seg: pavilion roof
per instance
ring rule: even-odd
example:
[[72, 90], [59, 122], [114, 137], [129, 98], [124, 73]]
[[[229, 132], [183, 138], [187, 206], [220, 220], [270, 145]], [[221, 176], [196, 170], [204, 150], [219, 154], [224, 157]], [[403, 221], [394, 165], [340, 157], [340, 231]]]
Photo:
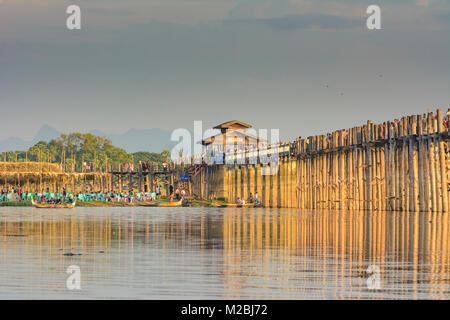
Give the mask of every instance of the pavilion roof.
[[238, 129], [251, 128], [252, 126], [246, 123], [242, 122], [238, 120], [234, 120], [226, 122], [225, 122], [214, 127], [214, 129]]
[[[212, 143], [217, 140], [222, 141], [224, 136], [228, 138], [228, 139], [236, 137], [240, 137], [242, 139], [248, 138], [251, 141], [255, 143], [259, 141], [260, 143], [262, 142], [266, 142], [266, 140], [254, 135], [249, 133], [244, 130], [240, 129], [241, 130], [231, 130], [224, 133], [220, 133], [207, 138], [200, 142], [204, 145], [208, 145]], [[229, 143], [230, 145], [234, 143]]]

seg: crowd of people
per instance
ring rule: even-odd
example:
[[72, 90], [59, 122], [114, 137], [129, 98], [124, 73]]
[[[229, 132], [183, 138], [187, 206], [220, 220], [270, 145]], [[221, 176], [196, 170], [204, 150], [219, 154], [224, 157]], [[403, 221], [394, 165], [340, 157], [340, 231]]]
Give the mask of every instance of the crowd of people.
[[[49, 189], [36, 192], [32, 192], [26, 191], [19, 187], [14, 187], [10, 189], [4, 188], [1, 191], [0, 202], [21, 201], [31, 201], [32, 199], [40, 203], [49, 204], [72, 203], [74, 200], [82, 202], [96, 201], [113, 202], [124, 202], [133, 203], [137, 201], [153, 201], [160, 197], [162, 190], [161, 186], [157, 185], [154, 192], [135, 192], [132, 190], [124, 192], [116, 192], [112, 191], [108, 192], [97, 192], [87, 191], [74, 194], [63, 189], [62, 192], [50, 192]], [[179, 200], [185, 197], [187, 191], [177, 188], [175, 190], [173, 185], [169, 185], [169, 194], [170, 198]]]
[[[156, 168], [153, 167], [151, 162], [149, 161], [139, 161], [139, 165], [136, 169], [134, 164], [132, 163], [125, 163], [123, 166], [124, 171], [127, 172], [134, 172], [140, 168], [142, 172], [149, 172], [156, 169]], [[164, 162], [162, 166], [164, 171], [167, 171], [168, 167], [168, 166], [167, 162]]]
[[134, 203], [137, 201], [154, 201], [157, 197], [156, 193], [142, 192], [137, 192], [130, 191], [126, 192], [95, 192], [97, 193], [91, 192], [79, 193], [76, 197], [77, 201], [86, 202], [92, 201], [115, 202], [119, 202]]
[[241, 199], [240, 197], [237, 198], [236, 203], [237, 204], [244, 204], [253, 203], [257, 205], [261, 205], [261, 203], [257, 191], [254, 196], [252, 193], [250, 193], [247, 202], [245, 199]]
[[84, 202], [93, 201], [116, 202], [124, 202], [133, 203], [136, 201], [154, 201], [161, 193], [161, 188], [159, 186], [156, 192], [151, 193], [147, 192], [135, 192], [131, 191], [123, 192], [95, 192], [89, 191], [77, 193], [76, 194], [64, 191], [60, 192], [50, 192], [48, 189], [36, 192], [32, 192], [26, 191], [21, 188], [14, 188], [10, 189], [4, 188], [1, 191], [0, 202], [21, 201], [27, 201], [35, 200], [40, 203], [49, 204], [72, 203], [74, 200]]
[[2, 188], [1, 191], [0, 202], [14, 201], [18, 201], [21, 200], [22, 193], [23, 195], [24, 193], [22, 189], [23, 188], [18, 188], [14, 187], [10, 190], [7, 188]]
[[134, 164], [132, 163], [125, 163], [124, 168], [125, 172], [134, 172]]
[[92, 163], [93, 162], [89, 163], [85, 161], [83, 163], [83, 172], [93, 172], [94, 170], [94, 164]]

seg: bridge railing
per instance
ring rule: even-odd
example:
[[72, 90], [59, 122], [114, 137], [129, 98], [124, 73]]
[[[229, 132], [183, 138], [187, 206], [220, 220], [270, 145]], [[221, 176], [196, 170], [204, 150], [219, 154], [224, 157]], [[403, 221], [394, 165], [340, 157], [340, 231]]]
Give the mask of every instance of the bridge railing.
[[286, 143], [280, 144], [270, 145], [266, 147], [244, 151], [234, 151], [225, 153], [221, 152], [217, 152], [208, 154], [206, 152], [202, 154], [193, 156], [189, 158], [188, 157], [173, 159], [173, 163], [176, 165], [185, 164], [205, 164], [209, 165], [218, 164], [234, 165], [247, 164], [257, 164], [266, 163], [274, 159], [278, 154], [278, 157], [284, 157], [292, 155], [294, 151], [294, 143]]

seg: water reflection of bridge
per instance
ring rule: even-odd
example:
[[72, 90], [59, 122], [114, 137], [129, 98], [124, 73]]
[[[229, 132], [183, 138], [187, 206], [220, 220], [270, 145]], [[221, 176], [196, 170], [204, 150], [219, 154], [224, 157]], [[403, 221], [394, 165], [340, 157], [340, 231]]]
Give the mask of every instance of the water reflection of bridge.
[[[363, 274], [369, 265], [376, 265], [381, 267], [381, 281], [384, 287], [397, 294], [427, 292], [438, 298], [448, 296], [448, 278], [450, 271], [449, 244], [449, 218], [447, 214], [429, 213], [383, 213], [351, 212], [336, 214], [325, 212], [308, 213], [291, 210], [254, 210], [224, 209], [220, 214], [205, 210], [189, 215], [178, 212], [168, 212], [163, 215], [152, 215], [138, 216], [129, 211], [113, 214], [106, 210], [96, 217], [80, 214], [62, 215], [58, 213], [39, 215], [23, 220], [4, 218], [0, 221], [0, 237], [3, 241], [0, 263], [7, 266], [9, 256], [6, 252], [21, 252], [23, 264], [46, 263], [50, 248], [62, 265], [66, 260], [58, 250], [87, 252], [101, 248], [105, 250], [106, 260], [81, 256], [79, 260], [93, 264], [94, 269], [105, 268], [102, 272], [108, 277], [110, 253], [114, 251], [118, 261], [124, 260], [121, 272], [137, 272], [131, 260], [145, 252], [144, 259], [161, 259], [160, 264], [169, 263], [165, 259], [173, 254], [201, 256], [213, 254], [213, 261], [220, 270], [220, 280], [226, 290], [225, 298], [236, 298], [244, 296], [242, 292], [251, 288], [271, 288], [280, 293], [309, 291], [314, 287], [319, 293], [321, 288], [345, 288], [357, 291], [364, 287], [368, 275]], [[337, 298], [351, 296], [348, 291], [341, 293], [336, 289]]]
[[[282, 267], [287, 273], [280, 278], [283, 287], [301, 291], [302, 283], [310, 275], [317, 276], [313, 270], [321, 271], [321, 277], [315, 280], [317, 288], [332, 285], [345, 287], [345, 283], [352, 278], [355, 286], [364, 288], [368, 275], [365, 271], [369, 265], [381, 266], [381, 282], [393, 291], [417, 290], [418, 283], [429, 285], [432, 293], [437, 297], [448, 296], [448, 277], [450, 272], [449, 225], [448, 215], [432, 213], [426, 214], [402, 214], [391, 212], [370, 213], [366, 212], [353, 212], [334, 214], [323, 212], [314, 214], [288, 210], [279, 215], [279, 209], [259, 214], [257, 212], [231, 211], [225, 213], [223, 230], [225, 266], [260, 264], [261, 270], [252, 276], [261, 277], [278, 273]], [[230, 279], [229, 287], [238, 288], [245, 285], [247, 274], [241, 272], [239, 268], [230, 267], [226, 269], [225, 277]], [[424, 275], [427, 271], [434, 275], [428, 278]], [[447, 285], [447, 290], [443, 289], [438, 285]], [[231, 294], [228, 298], [238, 298]], [[336, 282], [330, 284], [330, 279]], [[344, 291], [341, 297], [346, 297]], [[297, 273], [293, 279], [293, 273]]]

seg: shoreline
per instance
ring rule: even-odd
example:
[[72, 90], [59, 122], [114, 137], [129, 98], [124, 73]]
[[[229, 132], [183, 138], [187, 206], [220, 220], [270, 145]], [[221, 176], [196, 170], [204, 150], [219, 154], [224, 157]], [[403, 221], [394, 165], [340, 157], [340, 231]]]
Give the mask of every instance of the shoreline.
[[[142, 207], [136, 203], [120, 202], [106, 202], [100, 201], [78, 202], [78, 200], [75, 207]], [[20, 201], [0, 202], [0, 207], [33, 207], [31, 201], [26, 200]], [[200, 200], [187, 200], [183, 203], [183, 207], [213, 207], [211, 203], [206, 201]], [[164, 199], [160, 199], [164, 201]]]

